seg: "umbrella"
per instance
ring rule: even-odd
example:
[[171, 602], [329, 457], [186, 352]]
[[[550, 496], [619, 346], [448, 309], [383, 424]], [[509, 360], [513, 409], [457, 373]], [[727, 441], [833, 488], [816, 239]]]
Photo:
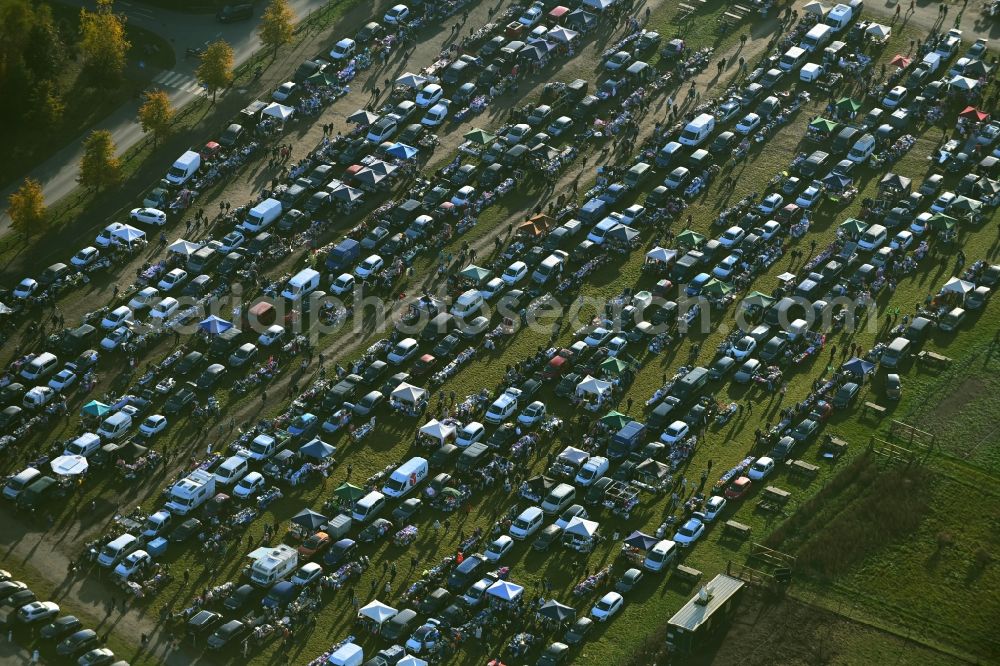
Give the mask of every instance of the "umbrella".
[[611, 430], [617, 431], [624, 427], [631, 419], [626, 415], [614, 410], [599, 419], [600, 423]]
[[977, 87], [978, 83], [977, 80], [962, 76], [956, 76], [948, 82], [950, 87], [953, 87], [961, 90], [970, 91]]
[[92, 400], [84, 405], [81, 410], [81, 415], [96, 417], [101, 417], [111, 411], [111, 407], [108, 405], [96, 400]]
[[855, 112], [859, 111], [861, 107], [861, 103], [848, 97], [844, 97], [835, 102], [835, 108], [839, 111], [844, 111]]
[[376, 121], [379, 117], [379, 116], [365, 109], [359, 109], [347, 117], [347, 121], [353, 123], [360, 125], [370, 125]]
[[415, 89], [421, 88], [428, 80], [428, 78], [408, 72], [397, 78], [395, 84], [406, 86]]
[[199, 323], [199, 328], [211, 335], [217, 335], [229, 329], [233, 328], [233, 324], [214, 315], [212, 315]]
[[806, 4], [802, 7], [803, 13], [812, 14], [822, 19], [828, 11], [825, 5], [817, 0], [815, 0]]
[[575, 609], [566, 605], [560, 603], [553, 599], [549, 599], [539, 608], [538, 613], [544, 617], [560, 622], [564, 622], [575, 617], [576, 613]]
[[733, 286], [725, 282], [713, 278], [703, 286], [701, 293], [711, 296], [720, 297], [727, 295], [734, 290]]
[[758, 291], [754, 291], [747, 295], [742, 302], [745, 308], [764, 308], [769, 306], [775, 302], [774, 298]]
[[358, 613], [363, 616], [372, 620], [377, 624], [381, 624], [387, 620], [395, 616], [399, 611], [381, 602], [376, 599], [359, 609]]
[[51, 469], [56, 475], [63, 476], [76, 476], [82, 474], [88, 470], [88, 462], [85, 457], [78, 455], [63, 455], [53, 459], [50, 463]]
[[402, 159], [410, 159], [416, 156], [420, 152], [417, 148], [397, 142], [393, 144], [386, 150], [386, 154]]
[[473, 143], [481, 145], [487, 145], [492, 143], [496, 138], [496, 136], [482, 129], [474, 128], [463, 135], [465, 139]]
[[875, 366], [874, 364], [863, 360], [857, 357], [853, 357], [842, 365], [843, 370], [858, 377], [863, 377], [873, 370]]
[[854, 218], [849, 218], [839, 225], [839, 229], [849, 236], [858, 237], [866, 231], [869, 225], [864, 221]]
[[809, 127], [816, 130], [832, 133], [839, 123], [823, 117], [819, 117], [810, 122]]
[[599, 367], [604, 374], [610, 376], [617, 376], [624, 372], [628, 368], [628, 364], [617, 358], [609, 358], [602, 362]]
[[325, 516], [308, 508], [307, 507], [291, 518], [292, 523], [301, 527], [311, 530], [317, 529], [330, 520]]
[[187, 257], [193, 255], [203, 245], [182, 239], [179, 239], [168, 246], [167, 251], [171, 253], [178, 254]]
[[365, 490], [350, 483], [345, 482], [339, 486], [333, 491], [333, 495], [342, 500], [352, 502], [359, 499], [365, 495]]
[[953, 229], [957, 224], [958, 220], [955, 218], [942, 213], [938, 213], [931, 216], [928, 221], [928, 227], [937, 231], [947, 231]]
[[912, 61], [911, 59], [907, 57], [900, 54], [896, 54], [890, 62], [890, 64], [898, 67], [899, 68], [904, 69], [909, 66]]
[[634, 531], [632, 534], [625, 538], [624, 543], [641, 550], [648, 550], [658, 543], [658, 539], [640, 531]]
[[507, 601], [514, 601], [523, 594], [524, 587], [511, 582], [503, 580], [498, 580], [487, 589], [486, 593], [496, 598]]
[[675, 239], [678, 245], [693, 247], [697, 247], [703, 244], [706, 240], [704, 236], [690, 229], [686, 229], [677, 235], [676, 239]]
[[313, 459], [322, 461], [328, 459], [334, 455], [337, 447], [327, 444], [318, 438], [316, 438], [299, 447], [299, 454]]

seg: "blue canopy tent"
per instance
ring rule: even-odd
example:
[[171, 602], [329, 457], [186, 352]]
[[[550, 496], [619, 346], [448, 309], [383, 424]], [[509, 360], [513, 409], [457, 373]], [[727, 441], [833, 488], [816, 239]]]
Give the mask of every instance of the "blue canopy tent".
[[624, 543], [628, 545], [644, 551], [647, 551], [657, 544], [658, 540], [654, 537], [639, 531], [635, 531], [625, 539]]
[[100, 418], [111, 411], [111, 406], [96, 400], [92, 400], [84, 405], [81, 410], [81, 415]]
[[842, 365], [843, 370], [857, 377], [862, 378], [870, 373], [875, 368], [875, 364], [863, 360], [857, 357], [853, 357]]
[[316, 438], [301, 446], [298, 454], [318, 460], [325, 460], [333, 456], [336, 451], [336, 447], [327, 444], [318, 438]]
[[233, 324], [214, 315], [212, 315], [199, 323], [199, 328], [211, 335], [217, 335], [229, 329], [233, 328]]
[[400, 159], [411, 159], [419, 153], [418, 149], [412, 146], [397, 142], [394, 143], [386, 149], [386, 154], [387, 154]]

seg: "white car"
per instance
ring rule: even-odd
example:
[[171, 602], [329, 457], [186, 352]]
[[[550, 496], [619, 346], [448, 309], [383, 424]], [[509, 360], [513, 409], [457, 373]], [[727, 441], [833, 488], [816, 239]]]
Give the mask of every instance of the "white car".
[[894, 250], [906, 250], [911, 246], [914, 240], [913, 234], [907, 230], [902, 230], [896, 234], [890, 243], [890, 247]]
[[616, 592], [608, 592], [593, 606], [590, 612], [591, 617], [600, 622], [604, 622], [612, 618], [615, 614], [621, 610], [624, 601], [622, 595]]
[[421, 120], [421, 125], [428, 127], [435, 127], [439, 126], [447, 119], [449, 112], [448, 100], [442, 100], [429, 109]]
[[40, 409], [53, 400], [56, 394], [55, 390], [48, 386], [35, 386], [25, 394], [22, 402], [22, 406], [27, 409]]
[[135, 208], [130, 211], [130, 218], [134, 221], [138, 223], [148, 224], [158, 226], [164, 226], [167, 220], [167, 216], [165, 212], [154, 208]]
[[882, 106], [888, 109], [896, 109], [905, 99], [908, 92], [906, 87], [900, 85], [892, 88], [882, 100]]
[[531, 127], [527, 124], [523, 123], [519, 123], [510, 128], [503, 138], [504, 141], [509, 145], [515, 145], [521, 142], [531, 132]]
[[127, 580], [130, 576], [152, 563], [152, 558], [146, 551], [141, 549], [132, 552], [120, 563], [115, 568], [114, 573], [122, 578]]
[[132, 337], [131, 331], [125, 326], [120, 326], [107, 334], [100, 342], [100, 347], [108, 351], [112, 351], [120, 347]]
[[741, 252], [736, 251], [724, 258], [712, 271], [713, 276], [721, 280], [727, 280], [731, 277], [738, 267], [742, 258]]
[[528, 267], [526, 263], [522, 261], [516, 261], [506, 268], [504, 272], [501, 276], [501, 278], [507, 285], [515, 285], [526, 277], [528, 273]]
[[187, 273], [184, 269], [176, 268], [168, 272], [157, 284], [158, 288], [164, 292], [169, 292], [183, 283], [187, 278]]
[[457, 207], [463, 207], [469, 205], [474, 198], [476, 193], [476, 191], [474, 187], [466, 185], [462, 187], [452, 196], [450, 200], [453, 205]]
[[48, 383], [48, 386], [57, 392], [62, 392], [73, 386], [77, 380], [77, 376], [73, 371], [68, 368], [64, 368], [51, 378]]
[[757, 459], [750, 468], [747, 475], [752, 481], [758, 481], [763, 479], [770, 475], [775, 466], [775, 460], [769, 457], [764, 456]]
[[675, 533], [672, 540], [680, 547], [685, 548], [692, 546], [704, 533], [705, 529], [704, 523], [697, 517], [692, 517], [683, 524]]
[[464, 425], [462, 429], [458, 431], [455, 442], [458, 447], [465, 448], [482, 439], [485, 433], [485, 426], [481, 423], [476, 421], [472, 421]]
[[593, 456], [586, 461], [574, 479], [574, 484], [585, 487], [590, 486], [606, 474], [609, 469], [609, 462], [608, 458], [601, 456]]
[[150, 311], [150, 317], [157, 319], [163, 322], [177, 312], [180, 305], [178, 300], [172, 297], [166, 297], [157, 303]]
[[776, 236], [781, 230], [780, 224], [774, 220], [769, 220], [760, 227], [762, 232], [760, 235], [763, 240], [770, 240]]
[[334, 60], [342, 60], [347, 59], [353, 56], [356, 50], [356, 44], [355, 40], [348, 38], [343, 38], [336, 43], [329, 53], [330, 58]]
[[769, 215], [775, 213], [784, 203], [783, 197], [777, 193], [771, 193], [765, 197], [757, 207], [760, 212], [765, 215]]
[[279, 102], [283, 102], [289, 100], [295, 93], [298, 87], [297, 83], [289, 81], [280, 85], [272, 94], [272, 100]]
[[543, 13], [543, 6], [539, 4], [533, 4], [519, 17], [518, 22], [527, 28], [531, 28], [537, 24], [542, 19]]
[[913, 235], [921, 236], [926, 233], [932, 214], [928, 212], [924, 212], [919, 214], [909, 226], [909, 230]]
[[276, 344], [280, 344], [284, 339], [286, 332], [284, 327], [276, 324], [270, 326], [258, 336], [258, 344], [263, 347], [268, 347]]
[[420, 90], [415, 99], [415, 104], [421, 108], [429, 108], [438, 102], [443, 96], [443, 88], [439, 85], [434, 83], [430, 83]]
[[629, 66], [633, 59], [631, 54], [626, 51], [618, 51], [608, 58], [604, 65], [605, 69], [610, 72], [614, 72], [625, 68]]
[[128, 303], [128, 307], [135, 311], [140, 311], [150, 307], [159, 299], [159, 291], [154, 287], [145, 287], [136, 294]]
[[153, 414], [145, 418], [139, 427], [139, 432], [148, 437], [152, 437], [162, 432], [167, 427], [168, 423], [165, 416], [158, 414]]
[[100, 326], [105, 330], [111, 330], [123, 325], [134, 320], [134, 316], [130, 308], [126, 306], [119, 306], [107, 314], [102, 318]]
[[585, 337], [584, 342], [588, 347], [599, 347], [612, 336], [612, 332], [605, 328], [601, 327], [596, 327]]
[[718, 495], [716, 495], [711, 497], [706, 501], [704, 511], [704, 523], [712, 522], [721, 512], [725, 507], [727, 502], [725, 498]]
[[489, 545], [484, 554], [487, 561], [495, 563], [500, 561], [512, 548], [514, 544], [514, 540], [509, 535], [502, 535], [498, 537]]
[[936, 213], [945, 213], [950, 207], [957, 197], [957, 194], [951, 191], [946, 191], [936, 198], [930, 207], [931, 212]]
[[397, 25], [406, 21], [411, 12], [406, 5], [401, 4], [397, 4], [390, 9], [383, 17], [384, 22], [390, 25]]
[[355, 284], [355, 277], [348, 273], [341, 273], [331, 284], [331, 291], [336, 294], [339, 295], [353, 291]]
[[628, 345], [628, 341], [627, 338], [621, 335], [617, 335], [607, 342], [606, 347], [608, 351], [608, 356], [612, 358], [617, 357], [625, 351]]
[[23, 300], [33, 295], [40, 285], [36, 280], [29, 278], [24, 278], [14, 289], [12, 294], [15, 299]]
[[802, 208], [809, 209], [819, 202], [823, 192], [822, 184], [813, 182], [796, 198], [795, 203]]
[[98, 249], [92, 246], [87, 246], [79, 251], [70, 259], [70, 263], [74, 266], [81, 268], [87, 267], [96, 261], [99, 257], [100, 253]]
[[558, 137], [571, 129], [573, 125], [573, 120], [567, 116], [560, 116], [547, 126], [546, 132], [554, 137]]
[[410, 336], [399, 341], [387, 355], [387, 361], [394, 365], [401, 365], [414, 356], [418, 352], [419, 348], [418, 341]]
[[663, 443], [672, 444], [681, 441], [688, 435], [689, 429], [688, 424], [680, 420], [676, 420], [669, 425], [662, 433], [660, 439]]
[[30, 624], [52, 619], [56, 617], [60, 611], [59, 605], [50, 601], [34, 601], [18, 609], [17, 614], [18, 619], [23, 623]]
[[314, 581], [324, 573], [321, 565], [315, 562], [310, 562], [301, 566], [290, 579], [290, 582], [296, 586], [303, 587]]
[[236, 497], [243, 499], [249, 498], [258, 493], [265, 486], [265, 479], [261, 473], [257, 472], [251, 472], [243, 477], [235, 487], [233, 492]]
[[755, 113], [747, 113], [736, 125], [734, 129], [736, 133], [746, 136], [757, 130], [761, 123], [761, 117]]
[[728, 248], [732, 248], [740, 244], [746, 235], [745, 230], [737, 226], [732, 226], [725, 231], [718, 239], [719, 243], [724, 247]]
[[741, 338], [734, 343], [729, 350], [729, 355], [737, 360], [742, 360], [752, 355], [756, 348], [757, 344], [756, 339], [748, 335]]
[[239, 231], [234, 230], [223, 237], [221, 244], [220, 251], [227, 254], [242, 246], [246, 239], [244, 235]]
[[354, 273], [357, 278], [364, 279], [376, 273], [381, 270], [384, 264], [383, 259], [378, 255], [373, 254], [368, 257], [357, 266]]
[[511, 388], [496, 398], [487, 410], [484, 416], [485, 420], [491, 423], [496, 424], [502, 423], [513, 415], [517, 407], [517, 402], [521, 392], [519, 389]]
[[530, 426], [535, 424], [545, 418], [546, 414], [546, 407], [544, 403], [540, 401], [533, 401], [518, 415], [517, 420], [522, 425]]
[[507, 285], [501, 278], [492, 278], [480, 289], [480, 293], [484, 300], [491, 301], [502, 293]]

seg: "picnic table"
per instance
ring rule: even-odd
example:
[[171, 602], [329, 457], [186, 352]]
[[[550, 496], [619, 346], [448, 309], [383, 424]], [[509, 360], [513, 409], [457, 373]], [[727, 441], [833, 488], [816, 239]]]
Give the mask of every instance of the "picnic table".
[[811, 479], [818, 475], [819, 470], [819, 466], [800, 460], [788, 460], [786, 463], [788, 470], [793, 476], [801, 476]]
[[686, 583], [693, 584], [697, 583], [703, 575], [701, 571], [684, 565], [678, 565], [675, 570], [675, 576], [680, 580]]
[[866, 401], [864, 404], [864, 411], [866, 412], [870, 410], [875, 412], [879, 418], [883, 417], [887, 411], [886, 407], [870, 401]]
[[945, 356], [929, 350], [925, 350], [918, 353], [917, 358], [920, 362], [936, 367], [941, 367], [949, 365], [953, 360], [949, 357]]
[[751, 527], [745, 524], [732, 520], [728, 520], [724, 525], [724, 533], [733, 535], [744, 539], [749, 537], [752, 531]]
[[821, 455], [825, 458], [830, 459], [834, 459], [838, 458], [846, 452], [849, 445], [845, 440], [833, 435], [826, 435], [821, 448]]
[[764, 490], [757, 506], [760, 510], [771, 512], [781, 512], [791, 497], [791, 493], [775, 486], [767, 486]]

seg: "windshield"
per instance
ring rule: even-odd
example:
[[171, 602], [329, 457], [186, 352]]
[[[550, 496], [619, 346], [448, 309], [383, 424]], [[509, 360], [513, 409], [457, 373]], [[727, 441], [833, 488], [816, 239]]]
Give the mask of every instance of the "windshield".
[[397, 491], [402, 490], [405, 486], [405, 482], [395, 479], [390, 479], [386, 482], [385, 487], [390, 490]]

